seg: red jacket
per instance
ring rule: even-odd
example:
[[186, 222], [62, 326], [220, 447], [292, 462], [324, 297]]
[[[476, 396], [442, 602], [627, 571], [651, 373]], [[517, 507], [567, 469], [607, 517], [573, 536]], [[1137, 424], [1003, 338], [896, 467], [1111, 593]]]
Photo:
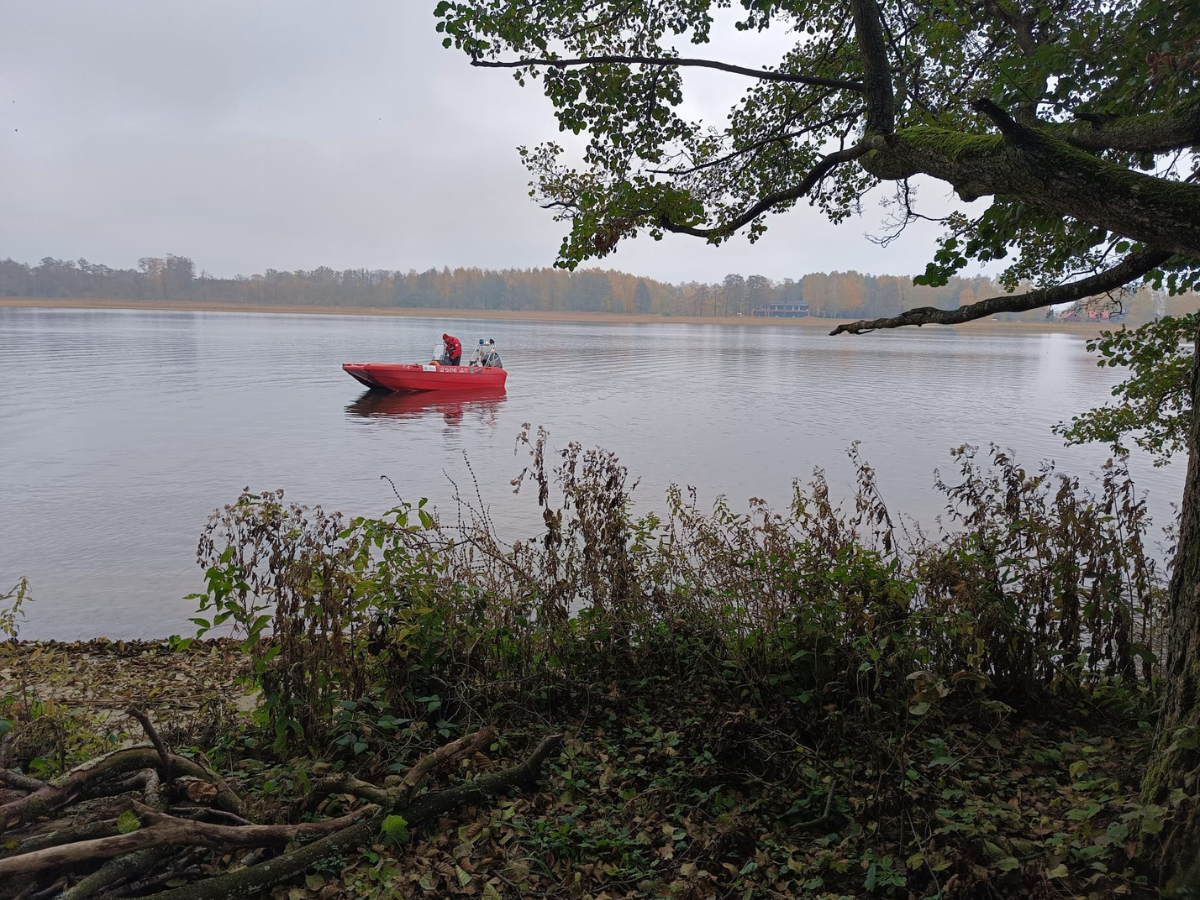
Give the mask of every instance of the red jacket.
[[448, 358], [453, 359], [460, 358], [462, 351], [461, 342], [456, 338], [450, 335], [444, 334], [443, 338], [446, 350], [446, 354]]

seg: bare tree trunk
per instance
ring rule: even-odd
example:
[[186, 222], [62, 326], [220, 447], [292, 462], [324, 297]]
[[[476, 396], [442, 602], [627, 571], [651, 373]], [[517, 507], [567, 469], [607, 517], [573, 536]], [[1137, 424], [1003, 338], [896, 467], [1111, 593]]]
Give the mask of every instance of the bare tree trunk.
[[1148, 855], [1158, 855], [1168, 886], [1168, 895], [1182, 898], [1200, 897], [1200, 769], [1200, 335], [1198, 331], [1192, 375], [1192, 417], [1188, 445], [1188, 463], [1179, 525], [1178, 544], [1168, 603], [1168, 648], [1163, 683], [1163, 697], [1152, 761], [1143, 784], [1143, 801], [1169, 807], [1172, 793], [1182, 789], [1185, 799], [1176, 806], [1173, 820], [1161, 834], [1157, 846], [1143, 848]]

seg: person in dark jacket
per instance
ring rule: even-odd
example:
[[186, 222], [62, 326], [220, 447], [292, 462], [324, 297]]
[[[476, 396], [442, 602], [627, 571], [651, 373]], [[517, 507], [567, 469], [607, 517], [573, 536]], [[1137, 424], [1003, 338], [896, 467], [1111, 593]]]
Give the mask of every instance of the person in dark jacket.
[[461, 342], [455, 337], [448, 334], [443, 334], [444, 350], [444, 356], [448, 365], [459, 365], [461, 360], [462, 350]]

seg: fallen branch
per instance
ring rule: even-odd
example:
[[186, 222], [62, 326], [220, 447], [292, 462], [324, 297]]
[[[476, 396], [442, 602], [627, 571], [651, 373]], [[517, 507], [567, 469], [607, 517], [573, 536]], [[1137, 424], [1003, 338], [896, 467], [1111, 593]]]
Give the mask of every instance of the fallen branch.
[[0, 876], [30, 874], [121, 856], [162, 844], [192, 846], [282, 847], [291, 841], [324, 836], [345, 829], [375, 809], [370, 807], [337, 819], [296, 825], [272, 825], [228, 826], [199, 822], [158, 813], [145, 805], [135, 801], [132, 807], [146, 826], [126, 834], [63, 845], [0, 860]]
[[387, 790], [360, 779], [348, 773], [325, 777], [314, 784], [309, 794], [295, 805], [298, 811], [315, 809], [323, 800], [334, 794], [348, 794], [381, 806], [388, 805], [389, 799]]
[[[402, 808], [381, 811], [371, 818], [291, 852], [249, 868], [157, 894], [154, 900], [224, 900], [251, 895], [270, 888], [301, 873], [323, 860], [352, 853], [377, 835], [387, 814], [402, 815], [411, 829], [435, 821], [446, 812], [475, 804], [516, 787], [532, 787], [538, 780], [541, 768], [548, 756], [561, 744], [562, 735], [546, 737], [525, 761], [518, 765], [443, 791], [423, 795]], [[447, 761], [446, 747], [428, 756], [410, 770], [414, 784], [433, 770], [434, 764], [422, 765], [432, 757], [439, 757], [441, 765]]]
[[46, 783], [38, 779], [16, 773], [4, 768], [0, 768], [0, 782], [17, 790], [32, 792], [39, 790]]
[[80, 825], [69, 822], [50, 823], [57, 826], [49, 830], [23, 838], [7, 836], [5, 840], [14, 845], [9, 849], [0, 850], [0, 861], [57, 846], [108, 837], [119, 834], [114, 820], [93, 821]]
[[[0, 806], [0, 824], [5, 827], [32, 820], [66, 806], [86, 792], [111, 779], [140, 769], [157, 768], [161, 761], [157, 751], [151, 747], [135, 747], [112, 752], [79, 766], [62, 776], [45, 783], [27, 796]], [[216, 780], [210, 772], [193, 761], [174, 755], [169, 755], [171, 776], [190, 775], [214, 783], [218, 790], [215, 806], [238, 815], [245, 815], [240, 800], [223, 781]]]
[[488, 725], [479, 731], [443, 746], [415, 763], [405, 774], [398, 784], [388, 788], [382, 788], [347, 773], [327, 777], [316, 783], [301, 805], [301, 809], [314, 809], [322, 800], [335, 793], [348, 794], [378, 805], [385, 809], [393, 808], [410, 796], [421, 783], [451, 758], [468, 757], [495, 740], [495, 730]]
[[131, 705], [126, 712], [140, 723], [144, 731], [158, 753], [160, 760], [160, 771], [163, 782], [169, 787], [171, 782], [171, 766], [170, 757], [164, 743], [152, 724], [147, 714], [135, 705]]
[[177, 806], [168, 808], [167, 812], [182, 818], [195, 819], [202, 819], [208, 817], [222, 819], [237, 825], [253, 825], [254, 823], [233, 813], [204, 806]]
[[86, 900], [101, 891], [123, 880], [144, 873], [175, 853], [177, 848], [168, 844], [151, 847], [110, 860], [95, 872], [82, 879], [59, 896], [58, 900]]
[[831, 815], [836, 785], [836, 779], [831, 779], [829, 788], [823, 813], [815, 818], [798, 823], [794, 827], [800, 829], [804, 829], [813, 828], [824, 824], [830, 819]]

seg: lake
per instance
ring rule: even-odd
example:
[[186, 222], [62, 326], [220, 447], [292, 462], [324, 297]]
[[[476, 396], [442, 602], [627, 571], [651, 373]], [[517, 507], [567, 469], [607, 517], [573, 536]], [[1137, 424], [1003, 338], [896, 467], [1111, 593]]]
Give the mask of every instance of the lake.
[[[585, 323], [237, 313], [0, 308], [0, 593], [26, 574], [36, 599], [20, 634], [28, 638], [157, 637], [190, 632], [191, 603], [181, 598], [203, 587], [194, 547], [210, 511], [235, 499], [242, 488], [285, 488], [289, 500], [357, 514], [379, 514], [396, 501], [385, 475], [406, 500], [427, 497], [444, 513], [454, 514], [452, 481], [473, 492], [472, 473], [504, 537], [531, 536], [540, 521], [532, 494], [513, 495], [509, 483], [528, 459], [514, 442], [524, 423], [545, 426], [559, 448], [571, 440], [614, 450], [640, 482], [635, 494], [640, 512], [658, 507], [669, 484], [694, 485], [705, 503], [724, 493], [740, 509], [751, 496], [786, 504], [792, 480], [824, 467], [836, 492], [851, 495], [853, 473], [844, 450], [859, 439], [891, 509], [932, 525], [944, 504], [933, 488], [934, 469], [952, 470], [948, 449], [966, 443], [1011, 447], [1028, 467], [1052, 457], [1067, 471], [1086, 474], [1108, 459], [1104, 447], [1064, 448], [1050, 426], [1106, 399], [1120, 372], [1096, 367], [1080, 335], [984, 329], [923, 329], [834, 338], [808, 327]], [[479, 337], [494, 337], [511, 375], [502, 398], [374, 397], [339, 369], [343, 362], [422, 362], [445, 330], [459, 336], [469, 353]], [[1182, 487], [1183, 464], [1158, 470], [1139, 458], [1132, 467], [1158, 524], [1164, 523]]]

